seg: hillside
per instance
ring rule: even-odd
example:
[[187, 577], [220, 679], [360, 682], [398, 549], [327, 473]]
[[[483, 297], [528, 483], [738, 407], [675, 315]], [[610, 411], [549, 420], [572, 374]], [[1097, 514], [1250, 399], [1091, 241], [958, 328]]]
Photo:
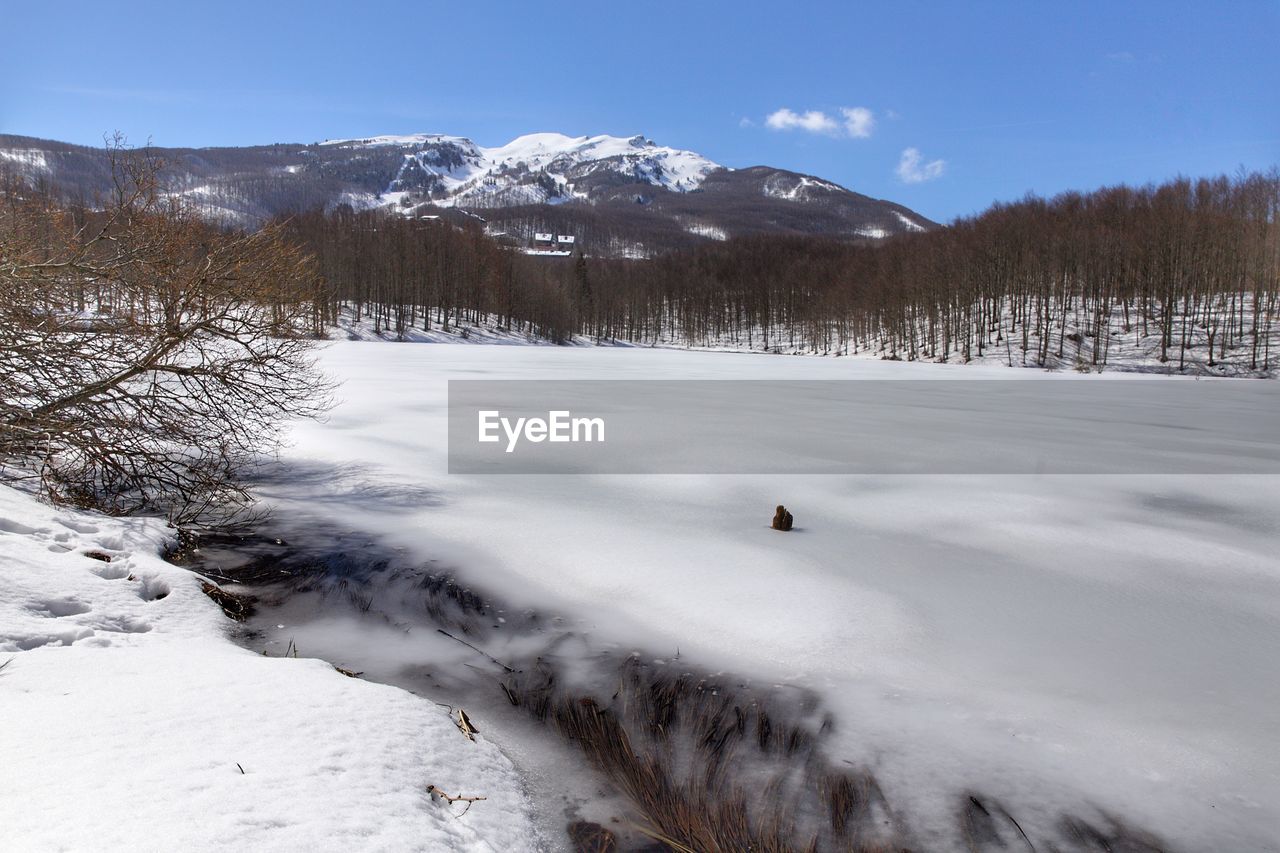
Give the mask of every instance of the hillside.
[[[524, 135], [502, 146], [485, 148], [464, 137], [427, 134], [228, 148], [153, 148], [164, 164], [166, 188], [217, 220], [250, 227], [278, 215], [347, 204], [358, 210], [385, 206], [411, 216], [484, 220], [488, 232], [518, 246], [529, 246], [537, 233], [571, 234], [588, 253], [616, 256], [641, 256], [736, 236], [759, 234], [821, 235], [851, 240], [871, 240], [934, 227], [935, 223], [900, 205], [862, 195], [819, 178], [764, 166], [730, 170], [694, 152], [662, 146], [644, 137], [569, 137], [553, 132]], [[110, 162], [106, 150], [28, 137], [0, 135], [0, 167], [28, 180], [49, 182], [70, 196], [90, 198], [110, 188]]]

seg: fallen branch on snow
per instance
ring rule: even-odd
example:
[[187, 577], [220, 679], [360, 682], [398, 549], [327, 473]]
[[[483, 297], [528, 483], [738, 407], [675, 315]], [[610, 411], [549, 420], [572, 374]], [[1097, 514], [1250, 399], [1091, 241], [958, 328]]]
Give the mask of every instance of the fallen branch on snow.
[[463, 811], [457, 815], [459, 817], [464, 816], [474, 802], [486, 800], [488, 797], [480, 796], [467, 796], [461, 795], [453, 796], [449, 795], [437, 787], [429, 784], [427, 787], [427, 792], [434, 797], [438, 797], [446, 801], [451, 805], [457, 802], [464, 802], [467, 804]]

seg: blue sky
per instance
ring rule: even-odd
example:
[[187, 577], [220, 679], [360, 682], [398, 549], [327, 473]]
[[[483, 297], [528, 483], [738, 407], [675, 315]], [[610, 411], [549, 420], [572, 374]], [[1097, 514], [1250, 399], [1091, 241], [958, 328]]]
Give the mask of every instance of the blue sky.
[[272, 2], [5, 3], [6, 46], [0, 53], [0, 131], [96, 145], [112, 129], [158, 145], [233, 145], [428, 131], [465, 135], [489, 146], [531, 131], [648, 136], [663, 144], [692, 149], [728, 166], [774, 165], [828, 178], [863, 193], [896, 200], [942, 222], [980, 210], [994, 201], [1108, 184], [1271, 167], [1280, 160], [1280, 2], [932, 3], [885, 0], [875, 3], [596, 3]]

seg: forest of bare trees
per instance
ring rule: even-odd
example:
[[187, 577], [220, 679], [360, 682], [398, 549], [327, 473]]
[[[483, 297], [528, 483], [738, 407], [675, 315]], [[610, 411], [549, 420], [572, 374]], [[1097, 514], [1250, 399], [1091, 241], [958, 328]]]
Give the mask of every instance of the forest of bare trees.
[[523, 256], [496, 243], [476, 227], [459, 227], [438, 219], [417, 219], [376, 211], [356, 212], [345, 206], [334, 212], [301, 214], [283, 222], [287, 234], [316, 258], [324, 278], [326, 319], [335, 322], [339, 308], [347, 306], [377, 331], [400, 335], [411, 328], [448, 330], [478, 324], [493, 315], [503, 327], [561, 343], [579, 328], [560, 265]]
[[573, 337], [823, 353], [877, 352], [888, 358], [966, 361], [994, 357], [1015, 365], [1099, 367], [1139, 356], [1172, 370], [1230, 362], [1244, 371], [1272, 369], [1280, 285], [1280, 177], [1274, 172], [1199, 180], [1180, 179], [1156, 187], [1119, 187], [1002, 204], [945, 228], [862, 245], [803, 237], [751, 237], [675, 252], [650, 260], [541, 259], [503, 250], [479, 230], [373, 212], [312, 214], [292, 219], [288, 232], [315, 253], [327, 284], [331, 318], [340, 305], [368, 315], [380, 331], [455, 326], [493, 318], [504, 327], [561, 342]]

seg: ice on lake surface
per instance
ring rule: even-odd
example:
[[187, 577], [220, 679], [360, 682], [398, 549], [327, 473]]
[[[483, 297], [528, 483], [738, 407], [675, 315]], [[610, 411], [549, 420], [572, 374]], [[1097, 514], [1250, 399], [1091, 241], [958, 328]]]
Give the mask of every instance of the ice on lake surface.
[[[270, 484], [266, 496], [281, 514], [378, 534], [391, 546], [452, 566], [462, 579], [516, 604], [573, 615], [599, 636], [662, 657], [676, 654], [701, 666], [814, 689], [835, 715], [839, 756], [872, 767], [890, 795], [924, 827], [949, 823], [955, 791], [980, 788], [1016, 806], [1019, 818], [1099, 805], [1190, 848], [1261, 849], [1280, 844], [1280, 480], [1274, 475], [913, 476], [795, 475], [476, 476], [447, 474], [447, 379], [1055, 379], [1042, 373], [1001, 368], [635, 349], [464, 347], [343, 342], [326, 346], [321, 365], [344, 383], [329, 419], [296, 427], [282, 467], [308, 474]], [[795, 514], [795, 532], [770, 531], [769, 519], [780, 502]], [[870, 429], [865, 442], [892, 439]]]

